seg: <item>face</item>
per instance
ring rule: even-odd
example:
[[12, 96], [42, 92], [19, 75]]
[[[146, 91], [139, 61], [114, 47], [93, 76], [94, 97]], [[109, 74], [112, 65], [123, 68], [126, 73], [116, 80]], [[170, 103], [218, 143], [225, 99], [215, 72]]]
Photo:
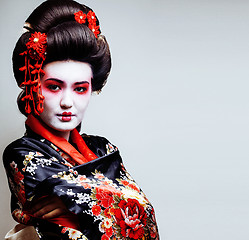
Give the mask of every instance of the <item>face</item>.
[[43, 69], [46, 74], [41, 79], [41, 84], [42, 94], [44, 97], [44, 111], [40, 115], [41, 119], [59, 135], [68, 139], [71, 130], [72, 130], [80, 124], [83, 119], [86, 110], [91, 96], [91, 88], [92, 71], [90, 65], [87, 63], [69, 60], [70, 61], [57, 61], [46, 64]]

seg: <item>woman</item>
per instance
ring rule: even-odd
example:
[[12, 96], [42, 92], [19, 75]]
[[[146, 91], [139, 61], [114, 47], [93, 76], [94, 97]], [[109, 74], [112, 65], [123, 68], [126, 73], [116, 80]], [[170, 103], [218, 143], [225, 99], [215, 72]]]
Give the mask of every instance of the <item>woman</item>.
[[104, 239], [159, 239], [153, 207], [124, 167], [118, 149], [103, 137], [84, 135], [79, 134], [80, 126], [89, 102], [92, 92], [100, 92], [105, 83], [111, 68], [111, 59], [108, 45], [104, 36], [100, 34], [99, 21], [91, 9], [74, 1], [68, 0], [48, 0], [35, 9], [26, 21], [25, 27], [26, 31], [17, 42], [13, 55], [13, 65], [14, 73], [17, 83], [23, 90], [18, 99], [18, 105], [21, 112], [27, 117], [26, 124], [27, 130], [25, 136], [11, 143], [5, 150], [3, 158], [12, 196], [11, 201], [12, 215], [16, 221], [23, 225], [16, 227], [15, 232], [33, 234], [29, 239], [87, 239], [91, 240]]

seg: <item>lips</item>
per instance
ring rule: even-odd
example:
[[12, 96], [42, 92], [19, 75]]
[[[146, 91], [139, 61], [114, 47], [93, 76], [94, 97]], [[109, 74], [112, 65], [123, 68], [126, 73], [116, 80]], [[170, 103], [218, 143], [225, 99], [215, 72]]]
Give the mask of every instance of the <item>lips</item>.
[[59, 117], [61, 117], [62, 121], [69, 122], [67, 121], [71, 121], [72, 116], [75, 116], [70, 112], [63, 112], [62, 114], [58, 114]]

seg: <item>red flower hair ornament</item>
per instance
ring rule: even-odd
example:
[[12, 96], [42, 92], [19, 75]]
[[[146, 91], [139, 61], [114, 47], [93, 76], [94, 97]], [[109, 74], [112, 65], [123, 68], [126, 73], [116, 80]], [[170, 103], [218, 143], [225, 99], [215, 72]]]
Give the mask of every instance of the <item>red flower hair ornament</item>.
[[88, 24], [88, 27], [94, 34], [97, 39], [98, 35], [99, 33], [100, 35], [99, 26], [97, 25], [97, 21], [96, 16], [94, 12], [90, 10], [87, 14], [86, 14], [81, 11], [75, 13], [75, 19], [78, 23], [83, 24], [85, 24], [87, 20]]
[[31, 36], [26, 44], [27, 50], [21, 53], [20, 55], [25, 56], [25, 65], [18, 70], [25, 71], [25, 78], [20, 87], [24, 87], [26, 94], [21, 100], [26, 102], [25, 107], [25, 111], [28, 115], [33, 111], [34, 115], [39, 115], [43, 110], [43, 102], [44, 98], [41, 92], [40, 85], [41, 87], [40, 79], [41, 73], [44, 74], [44, 71], [42, 70], [42, 66], [45, 59], [47, 44], [47, 37], [45, 33], [36, 32], [31, 34]]
[[75, 17], [75, 19], [78, 23], [83, 24], [86, 22], [86, 14], [85, 14], [81, 11], [74, 13]]

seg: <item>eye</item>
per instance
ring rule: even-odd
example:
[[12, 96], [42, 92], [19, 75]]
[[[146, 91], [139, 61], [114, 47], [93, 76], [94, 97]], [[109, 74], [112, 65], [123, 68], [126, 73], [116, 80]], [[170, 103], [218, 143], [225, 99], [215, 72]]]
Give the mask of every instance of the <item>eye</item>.
[[46, 87], [52, 91], [59, 91], [61, 89], [60, 86], [53, 84], [49, 85]]
[[75, 91], [79, 93], [83, 93], [87, 91], [87, 88], [83, 87], [79, 87], [75, 88]]

